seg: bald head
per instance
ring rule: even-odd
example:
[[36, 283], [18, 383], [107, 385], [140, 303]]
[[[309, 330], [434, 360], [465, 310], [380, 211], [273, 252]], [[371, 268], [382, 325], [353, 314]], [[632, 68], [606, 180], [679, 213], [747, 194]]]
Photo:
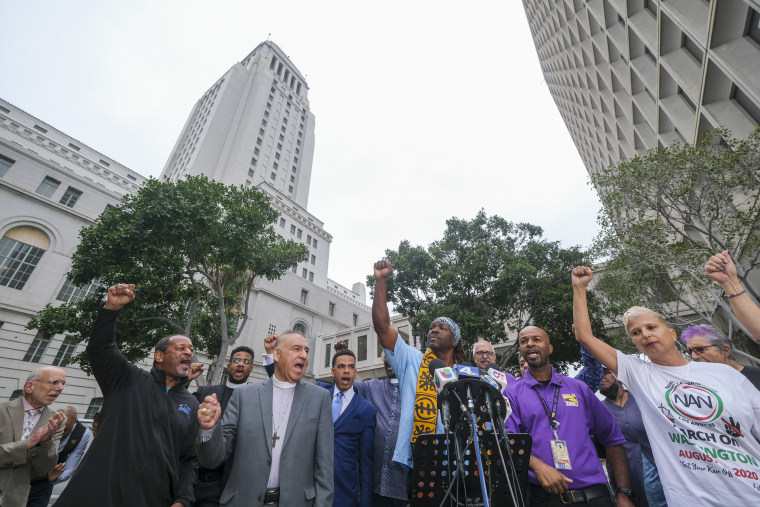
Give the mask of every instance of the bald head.
[[548, 335], [543, 329], [533, 326], [528, 326], [521, 330], [518, 335], [518, 340], [520, 353], [527, 363], [532, 375], [535, 369], [547, 368], [549, 364], [549, 357], [553, 351], [553, 347], [550, 342]]

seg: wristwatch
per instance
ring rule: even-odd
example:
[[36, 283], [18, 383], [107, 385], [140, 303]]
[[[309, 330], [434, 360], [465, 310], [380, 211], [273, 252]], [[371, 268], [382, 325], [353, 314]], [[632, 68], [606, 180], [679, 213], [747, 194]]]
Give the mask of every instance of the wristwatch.
[[631, 499], [632, 500], [634, 500], [634, 491], [630, 489], [626, 488], [618, 487], [616, 493], [620, 494], [621, 493], [625, 495]]

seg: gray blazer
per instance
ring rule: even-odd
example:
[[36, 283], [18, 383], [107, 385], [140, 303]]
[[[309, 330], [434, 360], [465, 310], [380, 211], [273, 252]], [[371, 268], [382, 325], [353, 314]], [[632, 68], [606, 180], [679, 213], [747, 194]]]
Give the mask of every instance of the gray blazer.
[[[248, 385], [235, 389], [224, 413], [221, 423], [215, 426], [209, 439], [204, 443], [200, 434], [197, 449], [197, 458], [200, 465], [206, 468], [214, 468], [233, 455], [229, 479], [220, 498], [220, 506], [241, 506], [262, 505], [271, 466], [273, 384], [271, 378], [264, 382]], [[279, 505], [291, 507], [333, 507], [333, 426], [331, 412], [331, 400], [328, 391], [300, 380], [296, 386], [280, 458], [280, 494]]]
[[[9, 507], [26, 506], [31, 479], [45, 476], [57, 464], [58, 448], [65, 424], [62, 424], [50, 440], [28, 450], [26, 441], [21, 440], [24, 418], [23, 396], [12, 401], [0, 403], [0, 492], [4, 494], [3, 505]], [[49, 407], [45, 406], [33, 431], [45, 426], [54, 413]]]

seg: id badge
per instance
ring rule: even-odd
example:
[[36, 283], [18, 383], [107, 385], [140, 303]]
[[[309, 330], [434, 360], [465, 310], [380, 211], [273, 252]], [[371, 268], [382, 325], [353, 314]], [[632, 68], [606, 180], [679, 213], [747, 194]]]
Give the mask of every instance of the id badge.
[[554, 463], [554, 467], [558, 470], [572, 470], [571, 463], [570, 464], [569, 454], [566, 442], [562, 440], [551, 440], [550, 442]]

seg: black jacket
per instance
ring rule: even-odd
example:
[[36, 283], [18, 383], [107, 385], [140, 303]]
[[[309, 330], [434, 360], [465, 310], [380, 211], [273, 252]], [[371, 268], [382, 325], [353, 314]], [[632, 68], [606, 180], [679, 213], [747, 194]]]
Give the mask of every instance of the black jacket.
[[107, 506], [146, 506], [167, 507], [177, 501], [188, 507], [193, 504], [193, 485], [196, 476], [195, 443], [199, 428], [197, 417], [198, 401], [180, 383], [167, 392], [165, 372], [154, 368], [148, 372], [128, 362], [119, 351], [114, 338], [114, 331], [119, 312], [101, 309], [95, 324], [87, 349], [95, 377], [104, 395], [103, 417], [96, 437], [57, 503], [58, 507]]

